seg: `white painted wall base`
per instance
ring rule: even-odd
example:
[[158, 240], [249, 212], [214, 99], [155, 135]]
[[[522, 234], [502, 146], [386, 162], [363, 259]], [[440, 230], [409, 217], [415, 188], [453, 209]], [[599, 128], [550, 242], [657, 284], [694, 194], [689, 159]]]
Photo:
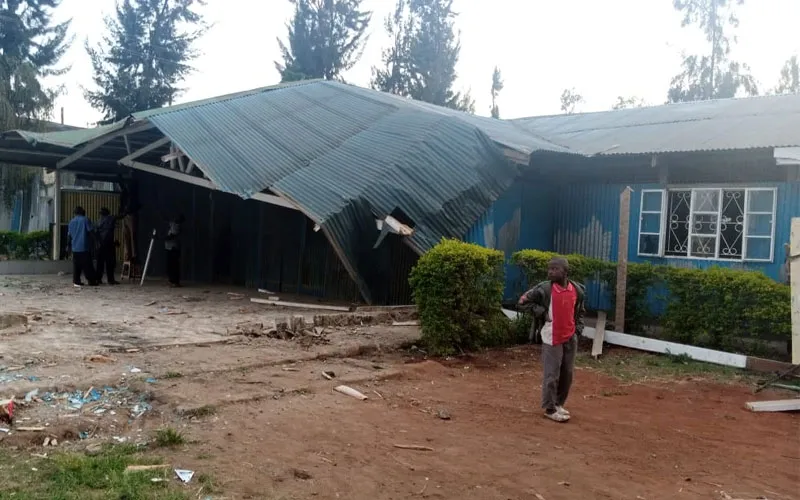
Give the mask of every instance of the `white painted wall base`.
[[8, 261], [0, 261], [0, 275], [34, 275], [57, 274], [61, 272], [69, 273], [72, 272], [72, 261], [46, 261], [24, 260], [10, 260]]

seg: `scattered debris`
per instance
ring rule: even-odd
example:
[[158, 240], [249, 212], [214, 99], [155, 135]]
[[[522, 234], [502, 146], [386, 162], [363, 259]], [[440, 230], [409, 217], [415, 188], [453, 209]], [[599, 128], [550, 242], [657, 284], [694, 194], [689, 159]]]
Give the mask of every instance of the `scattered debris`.
[[31, 403], [36, 396], [37, 396], [39, 391], [38, 388], [32, 390], [25, 394], [24, 401], [27, 403]]
[[116, 359], [105, 355], [99, 354], [94, 354], [87, 357], [86, 361], [90, 362], [105, 363], [113, 363], [117, 361]]
[[241, 300], [245, 298], [244, 294], [232, 292], [228, 292], [229, 300]]
[[170, 466], [166, 464], [160, 465], [128, 465], [125, 470], [126, 473], [147, 471], [168, 469]]
[[788, 390], [796, 391], [800, 391], [800, 386], [788, 384], [777, 383], [773, 383], [769, 385], [772, 387]]
[[130, 370], [130, 373], [141, 373], [142, 371], [142, 370], [136, 367], [132, 367]]
[[416, 451], [423, 451], [430, 452], [435, 451], [433, 448], [425, 446], [419, 445], [410, 445], [398, 444], [394, 444], [393, 447], [400, 449]]
[[145, 380], [146, 383], [154, 384], [157, 383], [157, 379], [150, 377]]
[[449, 412], [445, 409], [439, 409], [436, 414], [439, 419], [444, 420], [450, 420], [451, 416]]
[[384, 398], [378, 391], [374, 390], [371, 392], [374, 392], [380, 399], [384, 399]]
[[537, 500], [546, 500], [545, 497], [538, 493], [535, 493], [535, 496]]
[[293, 302], [283, 302], [283, 301], [267, 299], [251, 298], [251, 302], [255, 303], [264, 304], [281, 307], [301, 308], [308, 309], [327, 310], [345, 312], [351, 311], [349, 307], [318, 304], [313, 304]]
[[21, 432], [42, 432], [46, 430], [46, 428], [44, 427], [16, 427], [15, 430]]
[[28, 323], [28, 319], [26, 315], [15, 313], [4, 313], [0, 315], [0, 330], [2, 330], [18, 326], [26, 326]]
[[774, 383], [794, 374], [800, 368], [800, 364], [796, 365], [792, 365], [789, 369], [777, 374], [766, 381], [760, 384], [754, 391], [754, 393], [757, 393], [771, 385], [774, 385]]
[[790, 399], [788, 400], [777, 400], [769, 401], [749, 402], [745, 404], [746, 408], [754, 412], [771, 412], [794, 411], [800, 411], [800, 399]]
[[328, 380], [333, 380], [336, 376], [334, 372], [332, 371], [322, 371], [321, 373], [323, 377], [327, 379]]
[[6, 433], [6, 434], [10, 432], [10, 429], [6, 428], [4, 428], [0, 427], [0, 432], [5, 433]]
[[50, 442], [50, 437], [46, 437], [44, 441], [42, 446], [45, 447], [49, 446]]
[[343, 394], [359, 399], [363, 401], [368, 399], [368, 397], [358, 391], [345, 385], [341, 385], [334, 388], [334, 390]]
[[559, 485], [569, 487], [570, 485], [571, 484], [567, 481], [563, 481], [558, 483]]
[[145, 304], [146, 307], [152, 306], [157, 304], [157, 301], [151, 301]]
[[175, 469], [174, 471], [179, 479], [184, 483], [189, 483], [193, 477], [194, 475], [194, 471], [189, 470]]
[[293, 468], [292, 472], [295, 478], [303, 480], [308, 480], [312, 478], [312, 476], [309, 472], [299, 469]]
[[3, 422], [9, 425], [13, 425], [14, 404], [13, 397], [6, 400], [0, 400], [0, 422]]

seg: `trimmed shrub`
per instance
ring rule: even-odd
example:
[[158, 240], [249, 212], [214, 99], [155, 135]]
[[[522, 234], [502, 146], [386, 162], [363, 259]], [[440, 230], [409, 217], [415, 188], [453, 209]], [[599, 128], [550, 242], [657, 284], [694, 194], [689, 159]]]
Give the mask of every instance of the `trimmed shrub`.
[[504, 256], [502, 252], [450, 239], [445, 239], [421, 257], [411, 273], [410, 279], [414, 300], [418, 308], [422, 331], [422, 340], [431, 354], [446, 355], [478, 348], [507, 344], [511, 335], [511, 325], [501, 312], [504, 284]]
[[[754, 354], [765, 354], [767, 341], [789, 341], [791, 334], [790, 303], [790, 291], [788, 286], [776, 282], [759, 272], [716, 267], [707, 270], [678, 268], [647, 263], [629, 263], [628, 268], [626, 302], [626, 332], [642, 333], [647, 325], [658, 323], [663, 327], [663, 337], [677, 342], [716, 349]], [[613, 300], [616, 283], [616, 263], [602, 261], [578, 255], [567, 255], [570, 265], [570, 278], [583, 283], [593, 280], [605, 283]], [[546, 279], [547, 263], [556, 253], [533, 250], [523, 250], [512, 255], [512, 262], [520, 266], [530, 285]], [[664, 300], [663, 314], [659, 315], [650, 308], [653, 299]]]
[[50, 256], [51, 238], [49, 231], [42, 231], [27, 233], [7, 232], [3, 230], [0, 234], [0, 258], [8, 260], [45, 260]]

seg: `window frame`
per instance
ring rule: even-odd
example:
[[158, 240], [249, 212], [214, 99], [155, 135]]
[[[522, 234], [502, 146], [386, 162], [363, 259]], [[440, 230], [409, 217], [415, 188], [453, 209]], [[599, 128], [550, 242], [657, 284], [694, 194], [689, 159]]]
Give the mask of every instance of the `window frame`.
[[[662, 258], [730, 262], [774, 262], [775, 254], [775, 237], [777, 218], [777, 187], [771, 187], [720, 185], [680, 186], [676, 185], [658, 189], [643, 189], [641, 193], [638, 219], [639, 223], [636, 245], [637, 256]], [[718, 203], [716, 214], [715, 252], [713, 257], [692, 256], [692, 236], [709, 236], [695, 234], [693, 218], [696, 213], [712, 213], [708, 211], [697, 211], [694, 206], [695, 192], [716, 190], [718, 194]], [[720, 258], [722, 213], [724, 202], [724, 194], [725, 190], [735, 190], [744, 191], [742, 233], [742, 251], [740, 259]], [[689, 224], [687, 236], [687, 250], [686, 255], [666, 255], [665, 248], [667, 237], [667, 227], [669, 204], [669, 194], [674, 191], [690, 191], [689, 216]], [[656, 233], [642, 231], [643, 225], [643, 215], [659, 213], [652, 210], [644, 210], [644, 198], [646, 194], [656, 192], [661, 193], [661, 203], [658, 254], [640, 252], [642, 235], [655, 235]], [[772, 212], [753, 211], [749, 210], [750, 196], [752, 192], [772, 192]], [[761, 239], [770, 241], [770, 253], [769, 258], [747, 258], [747, 244], [749, 239]], [[749, 216], [771, 216], [771, 226], [769, 235], [748, 235]]]

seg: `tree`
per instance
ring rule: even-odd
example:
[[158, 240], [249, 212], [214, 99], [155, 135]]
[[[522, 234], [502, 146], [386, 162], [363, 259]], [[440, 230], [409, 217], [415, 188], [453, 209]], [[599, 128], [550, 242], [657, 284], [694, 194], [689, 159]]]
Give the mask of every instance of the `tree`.
[[634, 108], [639, 108], [645, 106], [646, 102], [642, 98], [635, 96], [628, 97], [618, 96], [616, 102], [612, 106], [613, 110], [625, 109]]
[[341, 78], [341, 74], [355, 65], [361, 57], [367, 39], [366, 32], [371, 20], [371, 12], [361, 10], [361, 0], [289, 0], [296, 7], [291, 23], [287, 23], [288, 35], [288, 46], [278, 38], [279, 45], [282, 55], [282, 62], [274, 62], [281, 75], [282, 81], [323, 78], [329, 80]]
[[102, 112], [106, 122], [119, 120], [135, 112], [161, 107], [170, 103], [183, 92], [179, 84], [194, 70], [189, 63], [199, 55], [193, 46], [206, 30], [206, 26], [195, 7], [204, 5], [203, 0], [117, 0], [115, 16], [105, 18], [107, 32], [102, 43], [93, 49], [86, 41], [86, 50], [90, 57], [94, 73], [93, 80], [98, 90], [85, 90], [85, 97], [94, 108]]
[[561, 111], [567, 114], [573, 114], [576, 110], [577, 106], [585, 102], [583, 96], [576, 91], [574, 87], [570, 89], [565, 89], [562, 93], [560, 100], [561, 100]]
[[[59, 64], [71, 41], [67, 38], [70, 22], [54, 23], [51, 14], [60, 4], [62, 0], [0, 0], [0, 132], [12, 129], [40, 130], [45, 119], [51, 114], [54, 101], [59, 89], [48, 88], [43, 81], [45, 77], [63, 74], [68, 68], [60, 68]], [[35, 170], [21, 167], [0, 166], [0, 197], [7, 207], [11, 205], [16, 191], [28, 187]]]
[[672, 79], [668, 95], [669, 102], [680, 102], [734, 97], [741, 94], [754, 95], [758, 93], [757, 85], [747, 65], [729, 59], [732, 41], [736, 41], [735, 35], [732, 39], [725, 30], [738, 28], [739, 20], [735, 12], [735, 7], [743, 4], [745, 0], [673, 0], [674, 7], [683, 14], [682, 27], [696, 25], [702, 30], [709, 45], [709, 52], [705, 55], [685, 55], [682, 64], [683, 70]]
[[781, 76], [777, 86], [773, 91], [774, 94], [796, 94], [800, 93], [800, 64], [798, 60], [798, 56], [794, 55], [787, 61], [781, 71]]
[[398, 0], [394, 15], [386, 20], [386, 28], [393, 40], [393, 46], [383, 52], [383, 68], [373, 67], [373, 88], [427, 102], [474, 113], [474, 101], [468, 92], [463, 94], [454, 91], [453, 86], [457, 77], [455, 67], [459, 59], [461, 46], [453, 24], [457, 14], [452, 9], [453, 0]]
[[500, 118], [500, 112], [499, 107], [497, 103], [497, 99], [500, 93], [504, 87], [504, 82], [500, 71], [498, 67], [495, 67], [493, 72], [492, 79], [491, 95], [492, 99], [491, 116], [498, 119]]

